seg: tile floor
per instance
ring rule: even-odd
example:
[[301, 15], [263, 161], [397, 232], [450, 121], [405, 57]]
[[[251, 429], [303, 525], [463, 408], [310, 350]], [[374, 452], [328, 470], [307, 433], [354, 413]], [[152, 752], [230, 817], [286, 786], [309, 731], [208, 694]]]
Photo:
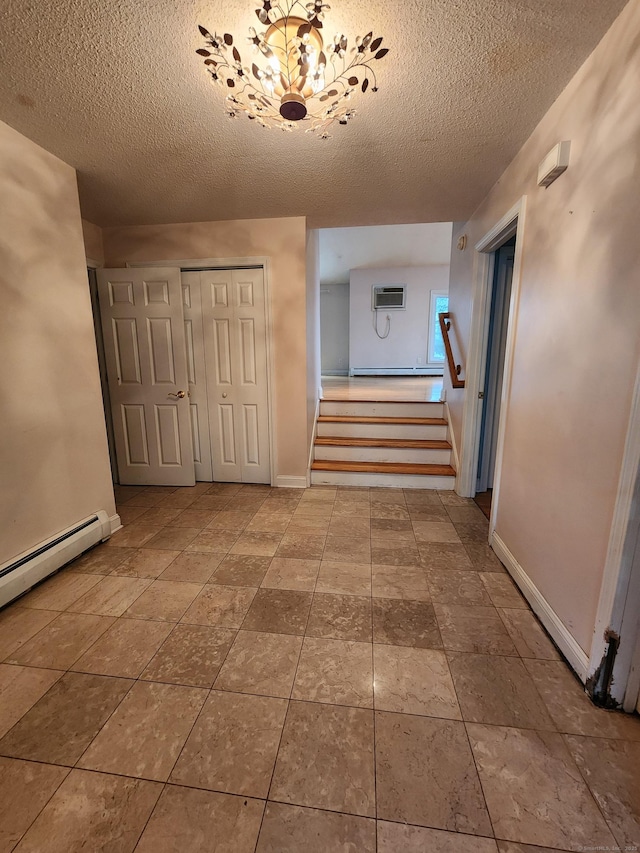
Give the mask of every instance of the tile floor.
[[636, 850], [640, 840], [640, 720], [593, 707], [486, 543], [487, 521], [476, 505], [451, 493], [317, 487], [303, 492], [251, 486], [197, 484], [193, 489], [118, 488], [122, 530], [0, 613], [0, 851], [53, 851], [283, 853], [530, 853], [553, 850]]

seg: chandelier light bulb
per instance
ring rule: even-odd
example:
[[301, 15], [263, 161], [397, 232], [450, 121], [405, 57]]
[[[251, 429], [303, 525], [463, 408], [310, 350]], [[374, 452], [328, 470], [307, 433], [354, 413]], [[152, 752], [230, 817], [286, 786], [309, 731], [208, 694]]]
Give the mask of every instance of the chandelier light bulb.
[[326, 12], [330, 11], [330, 6], [320, 0], [306, 3], [301, 0], [264, 0], [256, 12], [259, 22], [267, 28], [261, 32], [251, 26], [247, 40], [255, 59], [250, 68], [245, 66], [232, 34], [217, 35], [200, 26], [200, 31], [207, 45], [196, 52], [202, 56], [212, 81], [227, 90], [226, 111], [231, 119], [243, 114], [267, 128], [278, 127], [288, 132], [302, 127], [322, 138], [329, 138], [328, 128], [333, 124], [346, 125], [356, 112], [346, 104], [356, 89], [378, 91], [373, 63], [387, 55], [389, 49], [381, 47], [383, 37], [374, 37], [372, 32], [356, 38], [352, 48], [345, 34], [338, 34], [325, 46], [321, 32]]

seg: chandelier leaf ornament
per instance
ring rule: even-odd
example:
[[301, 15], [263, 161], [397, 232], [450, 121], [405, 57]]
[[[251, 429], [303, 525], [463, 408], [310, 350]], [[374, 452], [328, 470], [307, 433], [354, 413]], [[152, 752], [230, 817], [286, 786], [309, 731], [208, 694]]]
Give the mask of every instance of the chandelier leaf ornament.
[[231, 33], [220, 35], [198, 26], [207, 46], [196, 51], [201, 56], [213, 82], [227, 91], [225, 105], [228, 116], [233, 119], [243, 114], [266, 128], [278, 127], [285, 131], [293, 131], [301, 127], [323, 139], [330, 138], [328, 130], [335, 123], [345, 125], [357, 114], [350, 104], [352, 94], [359, 88], [363, 92], [378, 92], [374, 62], [385, 57], [389, 50], [382, 46], [382, 37], [374, 37], [372, 32], [357, 37], [351, 49], [346, 35], [338, 34], [325, 45], [321, 32], [325, 15], [331, 7], [321, 0], [281, 0], [264, 0], [256, 12], [257, 19], [266, 29], [260, 32], [251, 26], [247, 40], [248, 47], [254, 55], [254, 61], [246, 65]]

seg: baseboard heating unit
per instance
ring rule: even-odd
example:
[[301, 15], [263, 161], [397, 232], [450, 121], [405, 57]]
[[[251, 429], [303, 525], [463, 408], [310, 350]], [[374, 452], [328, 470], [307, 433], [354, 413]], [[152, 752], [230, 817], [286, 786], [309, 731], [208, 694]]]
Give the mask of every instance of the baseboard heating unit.
[[392, 368], [351, 368], [348, 374], [353, 377], [358, 376], [443, 376], [443, 371], [442, 367], [414, 367]]
[[39, 544], [29, 551], [14, 558], [0, 566], [0, 608], [22, 594], [39, 582], [99, 542], [108, 538], [111, 534], [111, 526], [109, 516], [103, 509]]

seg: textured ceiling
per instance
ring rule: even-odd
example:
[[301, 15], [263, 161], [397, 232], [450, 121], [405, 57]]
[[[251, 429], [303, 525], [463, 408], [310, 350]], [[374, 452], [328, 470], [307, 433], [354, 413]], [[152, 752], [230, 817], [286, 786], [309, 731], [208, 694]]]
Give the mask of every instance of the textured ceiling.
[[312, 227], [324, 227], [459, 220], [470, 214], [623, 7], [625, 0], [331, 0], [324, 31], [331, 38], [338, 30], [352, 36], [371, 30], [384, 36], [391, 53], [377, 64], [380, 92], [353, 97], [358, 116], [326, 142], [308, 134], [265, 130], [243, 117], [231, 120], [224, 115], [222, 90], [212, 87], [195, 49], [202, 46], [197, 23], [217, 32], [231, 31], [242, 46], [248, 27], [257, 23], [254, 0], [98, 0], [2, 0], [0, 11], [0, 118], [77, 169], [84, 217], [102, 226], [306, 215]]

